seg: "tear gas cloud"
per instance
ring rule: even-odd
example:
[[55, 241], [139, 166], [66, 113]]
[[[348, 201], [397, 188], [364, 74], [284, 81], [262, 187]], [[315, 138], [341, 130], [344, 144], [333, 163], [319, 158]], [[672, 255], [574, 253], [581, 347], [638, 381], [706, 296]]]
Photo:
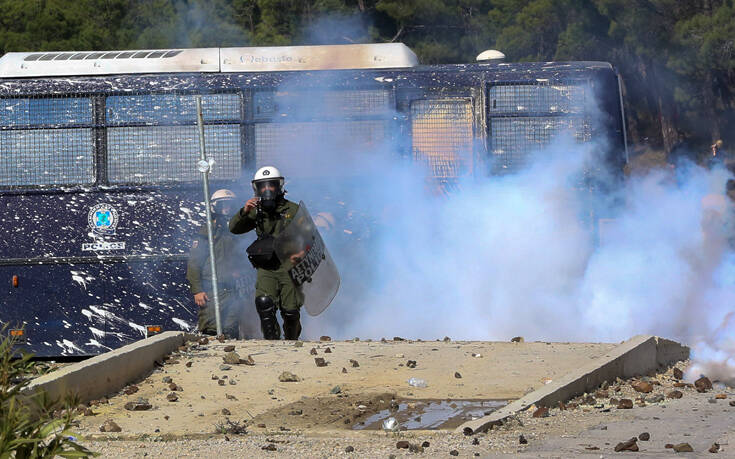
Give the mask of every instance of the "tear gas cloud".
[[[462, 179], [454, 191], [446, 194], [433, 192], [424, 163], [402, 160], [399, 136], [373, 134], [365, 141], [346, 121], [305, 127], [296, 138], [281, 135], [274, 161], [286, 176], [290, 199], [306, 201], [312, 216], [328, 211], [334, 219], [321, 232], [342, 276], [342, 286], [331, 307], [319, 317], [304, 319], [306, 338], [327, 334], [340, 339], [393, 337], [436, 339], [446, 335], [463, 340], [506, 340], [518, 334], [529, 340], [620, 341], [637, 334], [653, 334], [682, 341], [694, 348], [697, 364], [693, 369], [724, 381], [735, 382], [735, 320], [732, 316], [735, 294], [735, 255], [727, 239], [733, 235], [733, 204], [723, 198], [728, 174], [724, 169], [707, 170], [690, 163], [680, 163], [676, 169], [657, 170], [631, 177], [606, 196], [597, 196], [576, 185], [583, 171], [600, 162], [597, 153], [603, 148], [593, 142], [579, 144], [568, 135], [559, 135], [548, 146], [534, 153], [530, 166], [512, 175]], [[614, 218], [601, 225], [599, 244], [588, 215], [590, 208]], [[330, 112], [322, 96], [302, 100], [303, 109], [316, 113]], [[706, 195], [721, 195], [712, 206]]]

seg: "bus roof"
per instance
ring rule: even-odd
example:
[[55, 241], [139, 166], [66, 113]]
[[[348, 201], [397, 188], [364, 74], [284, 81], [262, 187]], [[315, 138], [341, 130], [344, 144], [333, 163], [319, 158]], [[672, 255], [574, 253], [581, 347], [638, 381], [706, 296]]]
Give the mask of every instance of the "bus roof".
[[418, 58], [408, 47], [401, 43], [263, 47], [212, 48], [153, 50], [61, 52], [10, 52], [0, 58], [0, 78], [26, 77], [67, 76], [188, 72], [263, 72], [272, 71], [405, 68], [418, 65]]

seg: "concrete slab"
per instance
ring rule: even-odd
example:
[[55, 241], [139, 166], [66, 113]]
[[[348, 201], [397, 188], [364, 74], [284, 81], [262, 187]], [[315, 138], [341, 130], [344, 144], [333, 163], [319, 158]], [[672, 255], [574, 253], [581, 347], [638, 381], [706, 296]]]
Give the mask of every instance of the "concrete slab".
[[130, 381], [137, 379], [149, 373], [154, 367], [156, 361], [161, 361], [164, 356], [171, 353], [184, 343], [187, 335], [182, 332], [168, 331], [86, 360], [69, 365], [34, 380], [22, 392], [27, 395], [43, 392], [51, 399], [60, 399], [69, 394], [75, 394], [81, 402], [86, 402], [118, 391]]
[[528, 394], [487, 416], [466, 423], [460, 426], [457, 431], [469, 435], [484, 431], [495, 425], [499, 424], [510, 416], [533, 405], [551, 407], [560, 401], [566, 400], [600, 386], [604, 381], [613, 382], [617, 377], [624, 378], [649, 374], [666, 365], [685, 360], [689, 357], [689, 348], [673, 341], [648, 335], [639, 335], [623, 343], [604, 355], [578, 368], [574, 369], [559, 379]]
[[[307, 432], [330, 431], [350, 429], [355, 422], [358, 402], [374, 400], [381, 394], [409, 400], [443, 399], [460, 400], [515, 399], [567, 374], [614, 349], [617, 344], [597, 343], [420, 342], [403, 341], [373, 342], [306, 342], [299, 348], [292, 342], [253, 341], [215, 342], [174, 356], [172, 361], [136, 384], [140, 391], [132, 395], [120, 394], [110, 399], [109, 404], [93, 407], [98, 416], [80, 418], [82, 432], [87, 435], [100, 435], [99, 424], [110, 418], [122, 427], [123, 433], [112, 435], [133, 437], [154, 434], [180, 436], [214, 433], [215, 425], [224, 421], [223, 408], [229, 411], [233, 420], [248, 420], [248, 430], [283, 434], [281, 428]], [[225, 345], [234, 345], [241, 358], [251, 355], [256, 365], [233, 365], [227, 370], [221, 369]], [[144, 397], [154, 406], [150, 411], [126, 411], [124, 403]], [[171, 392], [163, 377], [169, 377], [184, 390], [176, 392], [179, 400], [170, 403], [166, 397]], [[306, 403], [302, 410], [307, 416], [289, 416], [289, 404]], [[300, 382], [279, 382], [279, 376], [285, 370], [300, 376]], [[424, 379], [429, 386], [424, 388], [410, 387], [407, 382], [410, 377]], [[315, 357], [325, 358], [329, 365], [320, 368], [315, 365]], [[335, 386], [340, 386], [341, 394], [330, 393]], [[416, 361], [416, 368], [406, 366], [408, 360]], [[359, 367], [353, 367], [350, 360], [358, 361]], [[313, 347], [317, 355], [309, 353]]]

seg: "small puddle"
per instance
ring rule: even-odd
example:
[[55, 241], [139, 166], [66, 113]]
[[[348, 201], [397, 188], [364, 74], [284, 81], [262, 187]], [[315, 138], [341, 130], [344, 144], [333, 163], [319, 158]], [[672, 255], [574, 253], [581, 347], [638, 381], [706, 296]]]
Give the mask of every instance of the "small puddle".
[[385, 419], [393, 416], [397, 421], [401, 430], [427, 430], [456, 428], [463, 423], [489, 414], [506, 405], [508, 401], [502, 400], [413, 400], [399, 402], [397, 408], [383, 410], [373, 415], [361, 422], [353, 426], [353, 430], [380, 430]]

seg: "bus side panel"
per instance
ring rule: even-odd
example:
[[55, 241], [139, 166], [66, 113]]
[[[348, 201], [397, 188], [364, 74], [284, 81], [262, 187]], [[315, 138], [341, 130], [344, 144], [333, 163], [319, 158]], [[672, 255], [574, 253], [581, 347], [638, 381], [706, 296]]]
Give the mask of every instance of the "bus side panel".
[[105, 339], [106, 319], [103, 311], [104, 283], [100, 281], [100, 265], [71, 266], [67, 264], [21, 265], [0, 266], [0, 279], [6, 280], [0, 293], [3, 299], [0, 308], [0, 321], [12, 328], [25, 328], [25, 342], [20, 348], [40, 356], [65, 356], [97, 354], [106, 350]]
[[147, 326], [160, 326], [162, 331], [178, 330], [196, 332], [197, 311], [185, 279], [187, 262], [179, 260], [167, 260], [165, 261], [136, 261], [110, 264], [107, 273], [107, 299], [105, 309], [108, 314], [107, 340], [105, 345], [116, 348], [147, 336]]

